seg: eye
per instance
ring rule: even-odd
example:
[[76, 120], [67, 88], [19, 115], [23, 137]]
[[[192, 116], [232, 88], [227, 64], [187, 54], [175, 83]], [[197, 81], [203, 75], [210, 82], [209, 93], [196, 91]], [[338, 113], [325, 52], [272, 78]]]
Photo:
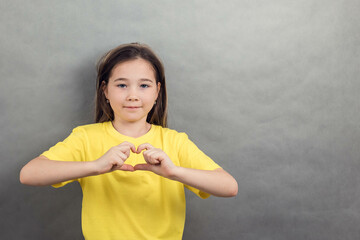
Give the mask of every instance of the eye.
[[148, 88], [150, 86], [147, 84], [141, 84], [140, 87], [143, 88]]
[[118, 84], [117, 86], [120, 88], [126, 88], [126, 85], [124, 84]]

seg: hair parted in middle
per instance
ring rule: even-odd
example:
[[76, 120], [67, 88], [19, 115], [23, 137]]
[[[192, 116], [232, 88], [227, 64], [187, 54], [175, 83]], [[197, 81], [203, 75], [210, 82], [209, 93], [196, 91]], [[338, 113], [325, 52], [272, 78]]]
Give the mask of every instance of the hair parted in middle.
[[167, 95], [165, 77], [164, 68], [161, 61], [151, 49], [150, 47], [144, 44], [136, 43], [130, 43], [128, 44], [123, 44], [109, 51], [98, 61], [97, 66], [96, 96], [95, 103], [95, 122], [98, 123], [114, 120], [114, 113], [111, 107], [107, 102], [103, 89], [103, 85], [107, 85], [113, 69], [116, 66], [120, 63], [141, 58], [149, 62], [155, 71], [156, 83], [160, 83], [161, 85], [159, 94], [155, 104], [148, 114], [147, 118], [147, 122], [151, 124], [159, 125], [163, 127], [167, 127]]

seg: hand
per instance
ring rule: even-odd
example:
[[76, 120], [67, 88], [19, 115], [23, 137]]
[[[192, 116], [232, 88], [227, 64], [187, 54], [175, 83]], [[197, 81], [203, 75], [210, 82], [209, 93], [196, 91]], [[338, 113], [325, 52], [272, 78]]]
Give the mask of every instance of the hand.
[[150, 144], [149, 143], [145, 143], [138, 146], [136, 153], [140, 154], [143, 150], [145, 150], [143, 153], [144, 158], [147, 163], [145, 164], [139, 164], [135, 165], [134, 170], [142, 170], [151, 171], [159, 175], [167, 178], [171, 178], [174, 174], [177, 168], [170, 159], [167, 154], [160, 149], [154, 147]]
[[130, 171], [134, 171], [134, 167], [132, 165], [124, 164], [124, 163], [128, 158], [130, 155], [130, 149], [133, 153], [137, 152], [135, 147], [132, 143], [126, 142], [124, 142], [120, 144], [109, 149], [103, 156], [98, 159], [94, 161], [95, 167], [96, 165], [96, 170], [98, 174], [101, 174], [109, 172], [116, 170]]

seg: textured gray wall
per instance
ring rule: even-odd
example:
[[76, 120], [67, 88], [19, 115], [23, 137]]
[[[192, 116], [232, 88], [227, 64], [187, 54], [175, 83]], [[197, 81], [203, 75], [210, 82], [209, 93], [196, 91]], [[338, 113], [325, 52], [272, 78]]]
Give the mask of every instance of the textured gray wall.
[[239, 1], [148, 1], [143, 0], [115, 1], [33, 1], [18, 0], [14, 1], [1, 1], [0, 28], [0, 110], [1, 137], [0, 186], [0, 239], [81, 239], [80, 211], [81, 207], [81, 188], [75, 183], [61, 189], [22, 186], [18, 180], [18, 172], [24, 164], [68, 135], [73, 127], [92, 122], [96, 61], [106, 51], [122, 43], [137, 41], [149, 44], [164, 61], [168, 81], [170, 125], [174, 129], [187, 132], [195, 142], [238, 180], [240, 192], [236, 198], [229, 199], [213, 198], [202, 200], [187, 192], [188, 206], [184, 239], [274, 239], [279, 240], [328, 239], [360, 239], [360, 106], [359, 101], [360, 81], [360, 2], [356, 0], [342, 1], [338, 0], [266, 1], [247, 0]]

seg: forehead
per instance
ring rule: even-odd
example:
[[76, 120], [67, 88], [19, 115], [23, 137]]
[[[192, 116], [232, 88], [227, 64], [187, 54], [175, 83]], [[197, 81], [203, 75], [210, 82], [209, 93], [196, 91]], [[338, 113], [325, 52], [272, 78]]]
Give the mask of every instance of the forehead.
[[134, 78], [135, 79], [146, 78], [155, 80], [155, 71], [153, 67], [150, 62], [141, 58], [131, 60], [120, 63], [114, 66], [114, 67], [111, 72], [110, 79], [125, 78], [130, 79]]

